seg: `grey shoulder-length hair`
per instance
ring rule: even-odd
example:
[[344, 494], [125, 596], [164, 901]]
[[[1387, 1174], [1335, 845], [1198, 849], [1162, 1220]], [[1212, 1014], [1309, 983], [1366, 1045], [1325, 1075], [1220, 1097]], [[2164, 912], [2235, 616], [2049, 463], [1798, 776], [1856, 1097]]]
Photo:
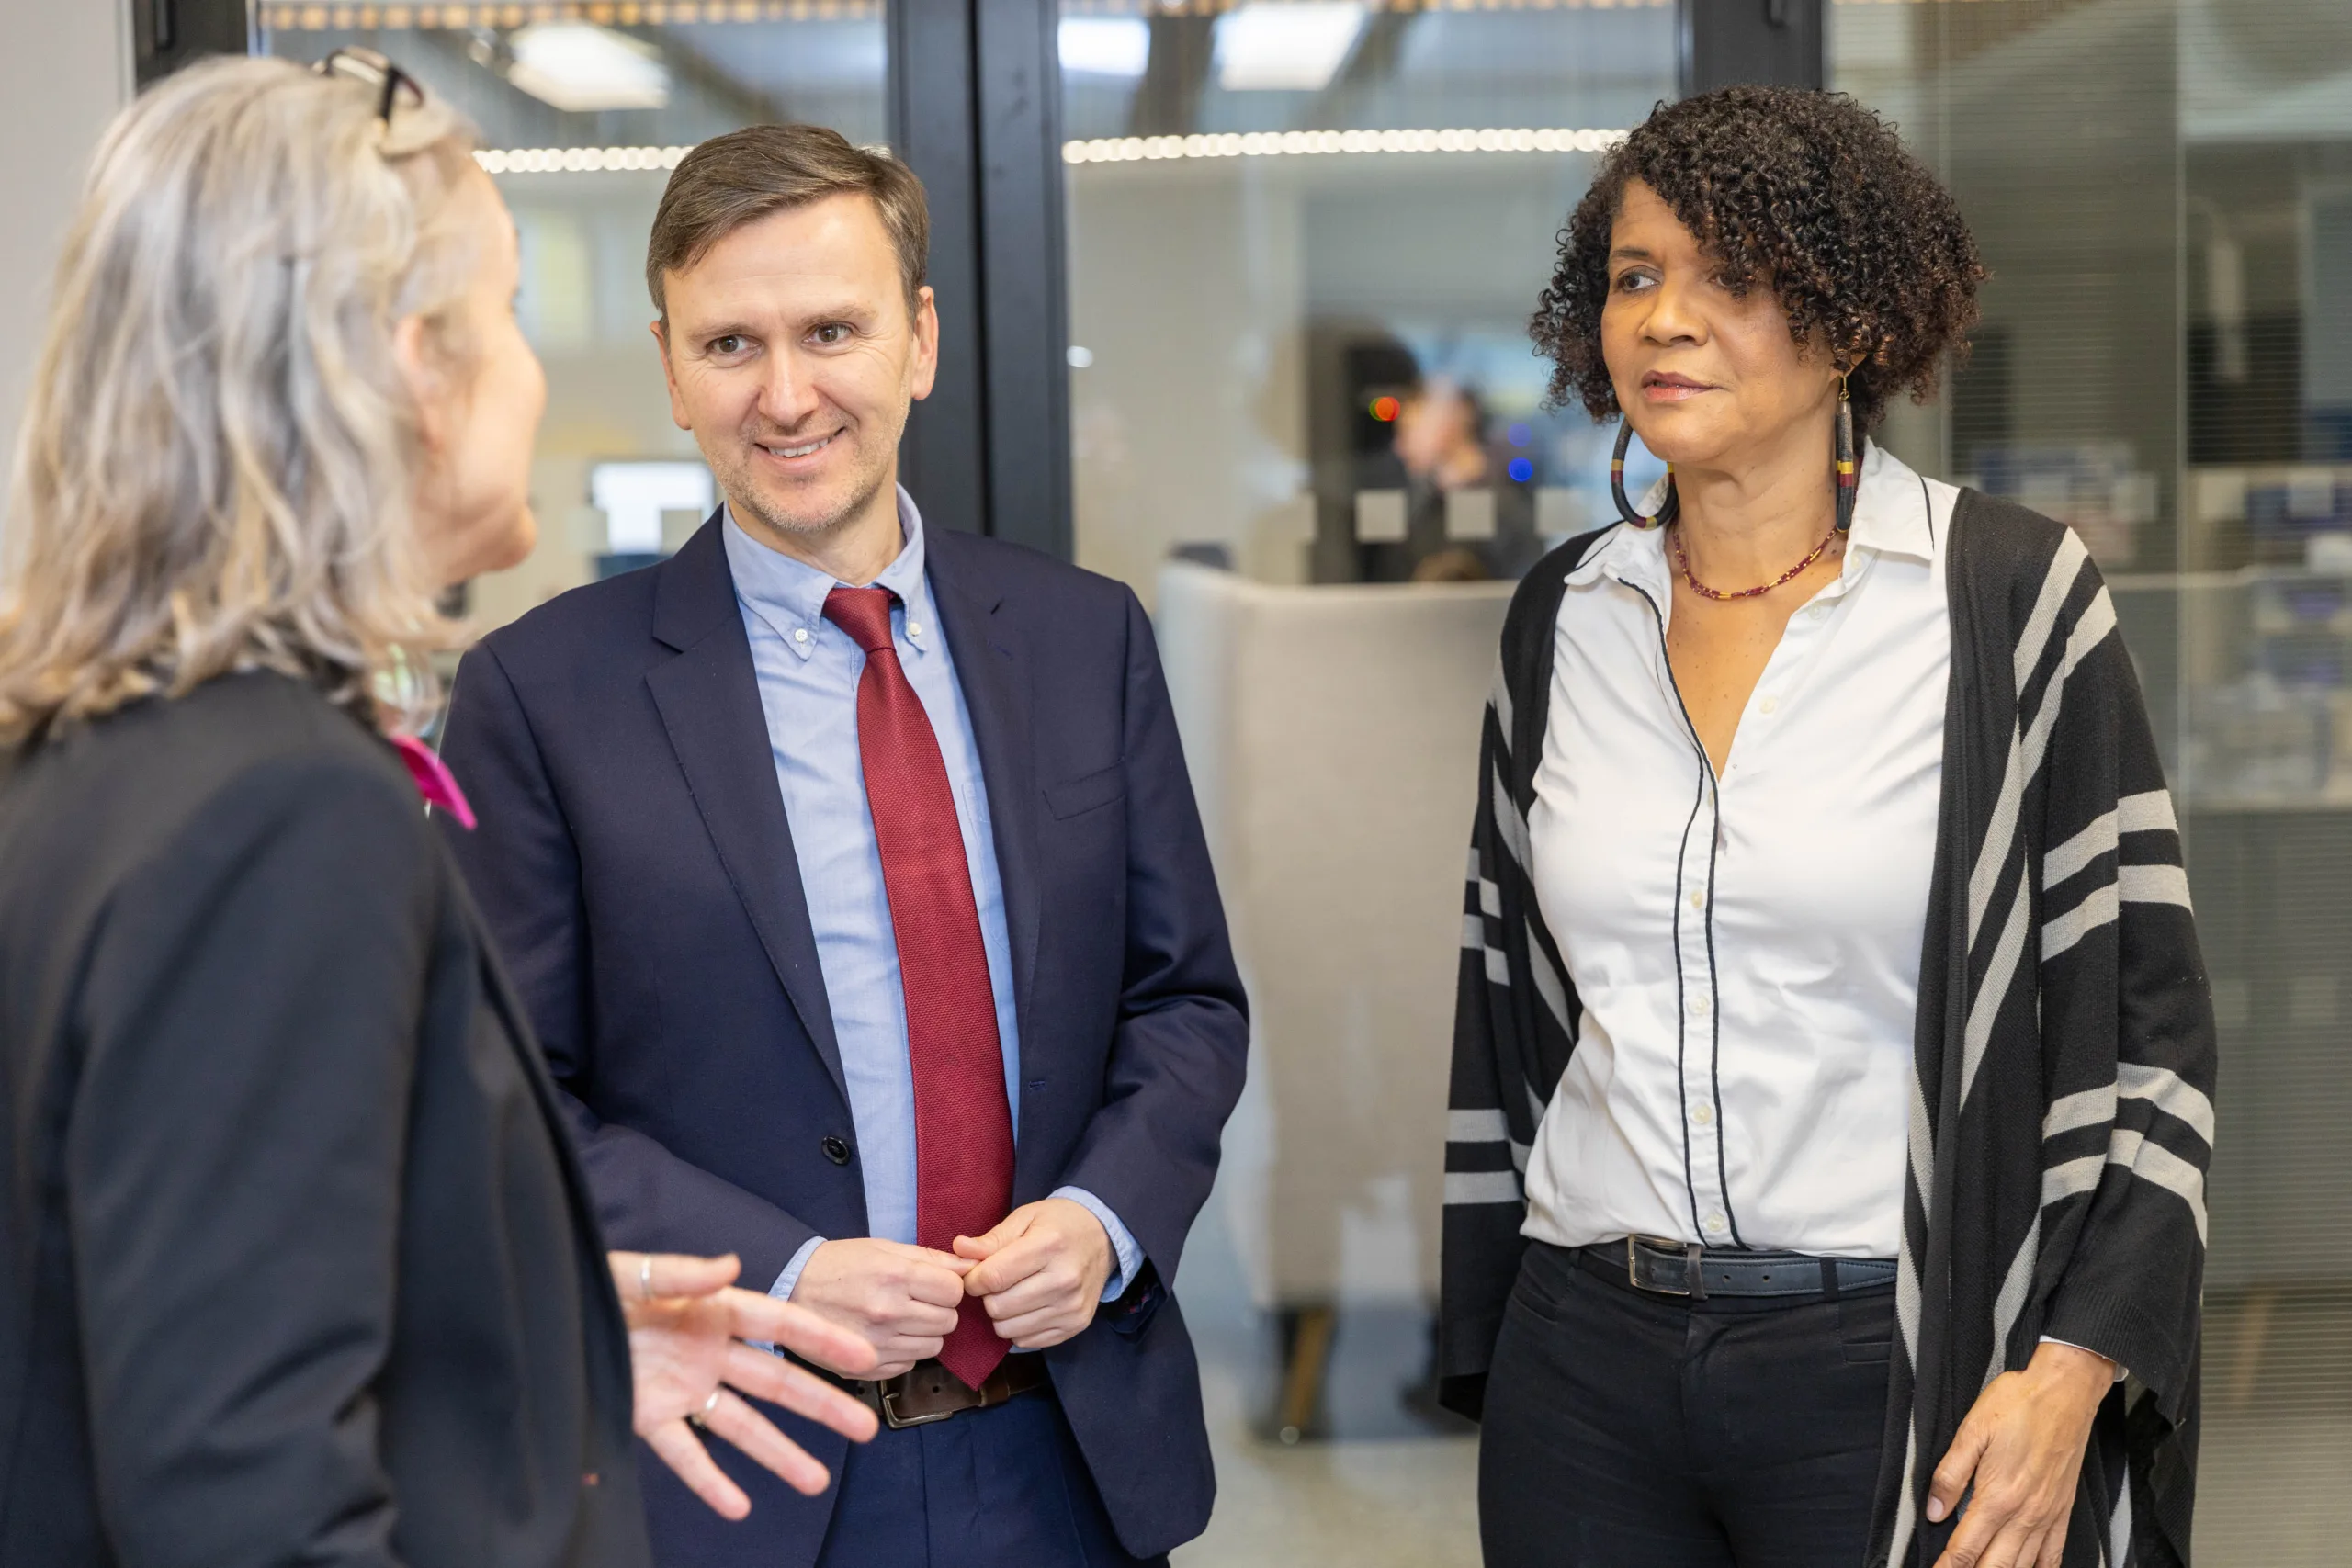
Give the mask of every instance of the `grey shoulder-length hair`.
[[466, 360], [461, 303], [475, 249], [453, 196], [471, 164], [471, 130], [439, 105], [402, 106], [380, 121], [373, 89], [278, 61], [243, 58], [200, 63], [161, 83], [119, 115], [100, 146], [61, 260], [17, 454], [0, 578], [0, 744], [11, 744], [154, 694], [175, 695], [224, 672], [268, 668], [308, 680], [370, 721], [415, 719], [433, 700], [427, 655], [457, 631], [438, 612], [412, 516], [421, 457], [415, 406], [392, 354], [395, 323], [419, 315], [435, 353]]

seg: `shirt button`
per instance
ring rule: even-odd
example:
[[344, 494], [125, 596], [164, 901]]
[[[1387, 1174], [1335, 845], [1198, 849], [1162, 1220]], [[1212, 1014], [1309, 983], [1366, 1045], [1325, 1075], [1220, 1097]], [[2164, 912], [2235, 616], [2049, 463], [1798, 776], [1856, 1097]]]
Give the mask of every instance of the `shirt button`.
[[908, 636], [911, 638], [920, 638], [923, 634], [923, 626], [918, 623], [909, 622], [906, 628]]
[[1691, 1112], [1692, 1121], [1702, 1127], [1712, 1122], [1712, 1107], [1703, 1102], [1695, 1106]]
[[805, 644], [808, 639], [809, 634], [806, 628], [796, 628], [792, 634], [794, 642]]
[[1702, 994], [1690, 998], [1689, 1010], [1694, 1017], [1705, 1017], [1710, 1010], [1709, 998]]
[[848, 1143], [837, 1135], [827, 1135], [821, 1141], [820, 1149], [829, 1161], [838, 1166], [847, 1166], [852, 1156], [852, 1151]]
[[1690, 896], [1689, 903], [1693, 909], [1702, 909], [1705, 903], [1705, 895], [1703, 890], [1694, 890]]
[[1770, 715], [1775, 712], [1779, 705], [1776, 697], [1767, 696], [1759, 703], [1759, 709], [1763, 714]]
[[1722, 1213], [1710, 1213], [1705, 1218], [1705, 1224], [1710, 1231], [1720, 1232], [1727, 1228], [1727, 1220]]

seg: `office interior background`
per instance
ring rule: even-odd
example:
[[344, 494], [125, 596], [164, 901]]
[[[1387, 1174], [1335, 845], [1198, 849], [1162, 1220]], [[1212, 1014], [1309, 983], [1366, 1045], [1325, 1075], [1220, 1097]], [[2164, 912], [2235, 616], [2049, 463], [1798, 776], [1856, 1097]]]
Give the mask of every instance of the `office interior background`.
[[141, 82], [210, 49], [311, 58], [368, 43], [470, 115], [523, 235], [522, 314], [553, 394], [534, 470], [541, 543], [522, 567], [470, 585], [470, 610], [487, 629], [572, 586], [673, 550], [712, 504], [708, 476], [668, 415], [641, 280], [645, 234], [668, 167], [696, 140], [755, 120], [810, 119], [899, 152], [930, 186], [944, 350], [941, 387], [910, 431], [907, 480], [932, 520], [1031, 543], [1129, 582], [1155, 613], [1257, 1015], [1251, 1085], [1178, 1285], [1203, 1342], [1222, 1486], [1218, 1517], [1181, 1564], [1475, 1562], [1475, 1438], [1434, 1407], [1427, 1382], [1449, 1028], [1477, 717], [1510, 581], [1549, 544], [1608, 518], [1608, 429], [1545, 407], [1524, 324], [1597, 154], [1663, 98], [1737, 79], [1826, 85], [1879, 108], [1955, 191], [1992, 270], [1973, 357], [1929, 406], [1899, 408], [1883, 439], [1916, 468], [2018, 500], [2075, 526], [2106, 573], [2162, 733], [2223, 1040], [2206, 1316], [2199, 1562], [2225, 1568], [2340, 1563], [2352, 1533], [2352, 5], [2332, 0], [665, 0], [426, 5], [225, 0], [10, 0], [0, 27], [0, 116], [9, 221], [0, 225], [0, 425], [13, 432], [57, 242], [97, 130]]

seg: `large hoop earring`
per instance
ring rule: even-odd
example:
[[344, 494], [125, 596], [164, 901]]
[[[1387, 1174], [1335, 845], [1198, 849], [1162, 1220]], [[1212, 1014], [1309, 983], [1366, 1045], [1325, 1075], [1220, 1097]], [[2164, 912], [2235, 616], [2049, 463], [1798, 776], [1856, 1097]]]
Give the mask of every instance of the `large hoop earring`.
[[1634, 432], [1629, 421], [1621, 422], [1620, 434], [1615, 442], [1611, 467], [1611, 494], [1622, 520], [1634, 527], [1646, 530], [1672, 524], [1679, 514], [1679, 498], [1673, 481], [1672, 465], [1668, 463], [1666, 497], [1656, 516], [1646, 516], [1637, 512], [1626, 496], [1623, 480], [1624, 461]]
[[1858, 494], [1859, 476], [1847, 372], [1839, 374], [1839, 396], [1836, 417], [1834, 450], [1836, 468], [1836, 528], [1840, 535], [1850, 531]]

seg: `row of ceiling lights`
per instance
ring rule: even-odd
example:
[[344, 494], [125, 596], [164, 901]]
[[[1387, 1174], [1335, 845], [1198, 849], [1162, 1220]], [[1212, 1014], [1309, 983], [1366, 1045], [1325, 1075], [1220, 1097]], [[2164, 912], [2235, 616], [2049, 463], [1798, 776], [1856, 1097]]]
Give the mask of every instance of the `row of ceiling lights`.
[[489, 174], [610, 172], [614, 171], [673, 170], [692, 148], [686, 145], [488, 149], [474, 152], [477, 163]]
[[[540, 0], [481, 4], [357, 4], [348, 0], [266, 0], [257, 10], [262, 27], [277, 31], [457, 29], [519, 27], [576, 21], [608, 27], [743, 24], [761, 22], [879, 18], [884, 0]], [[1665, 8], [1678, 0], [1365, 0], [1373, 10], [1591, 10]], [[1217, 15], [1260, 3], [1263, 0], [1064, 0], [1063, 11], [1075, 15]], [[1874, 2], [1871, 0], [1838, 0], [1839, 4]]]
[[1283, 155], [1453, 152], [1600, 152], [1623, 140], [1624, 130], [1581, 129], [1477, 129], [1291, 131], [1095, 139], [1064, 143], [1063, 161], [1072, 164]]
[[884, 0], [576, 0], [481, 4], [326, 4], [268, 0], [256, 12], [262, 27], [276, 31], [425, 30], [516, 28], [570, 22], [624, 27], [880, 18]]
[[[1298, 131], [1112, 139], [1066, 141], [1062, 157], [1069, 164], [1279, 155], [1442, 152], [1599, 152], [1624, 138], [1623, 130], [1587, 129]], [[481, 167], [490, 174], [629, 172], [674, 169], [690, 150], [690, 146], [634, 146], [484, 149], [473, 154]]]
[[[312, 0], [266, 0], [256, 11], [261, 26], [273, 31], [457, 30], [581, 22], [605, 27], [743, 24], [786, 21], [879, 19], [885, 0], [546, 0], [481, 4], [326, 4]], [[1656, 9], [1672, 6], [1678, 0], [1363, 0], [1363, 8], [1377, 11], [1611, 10]], [[1267, 0], [1064, 0], [1062, 10], [1071, 16], [1220, 15], [1262, 4]], [[1832, 0], [1838, 5], [1947, 3], [1943, 0]], [[1292, 4], [1316, 4], [1318, 0], [1287, 0]]]

